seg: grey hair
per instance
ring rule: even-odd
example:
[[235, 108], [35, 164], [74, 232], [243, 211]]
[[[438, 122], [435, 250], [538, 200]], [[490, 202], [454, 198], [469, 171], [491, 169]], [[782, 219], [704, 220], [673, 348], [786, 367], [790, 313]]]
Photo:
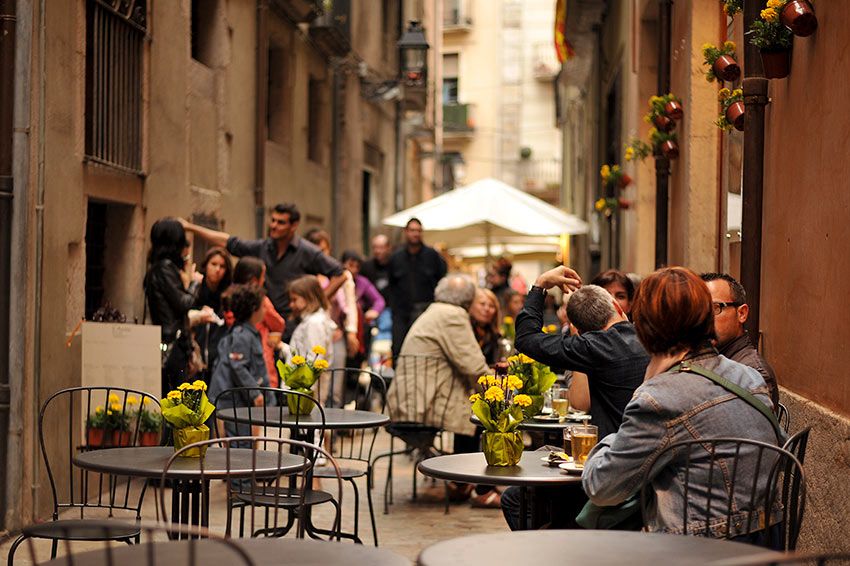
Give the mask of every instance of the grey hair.
[[434, 293], [435, 301], [455, 305], [467, 309], [470, 307], [475, 297], [476, 287], [472, 280], [469, 276], [462, 274], [457, 273], [447, 275], [438, 282]]
[[606, 289], [596, 285], [584, 285], [570, 295], [567, 307], [567, 317], [580, 333], [600, 330], [604, 329], [617, 312], [613, 304], [614, 298]]

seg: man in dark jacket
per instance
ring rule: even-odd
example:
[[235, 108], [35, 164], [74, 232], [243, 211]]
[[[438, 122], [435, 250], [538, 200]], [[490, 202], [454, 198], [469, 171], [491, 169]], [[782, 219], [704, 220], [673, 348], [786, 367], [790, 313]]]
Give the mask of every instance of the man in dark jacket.
[[717, 347], [720, 354], [732, 360], [756, 369], [763, 377], [768, 387], [774, 411], [778, 411], [779, 395], [777, 381], [773, 370], [753, 345], [744, 325], [748, 317], [748, 308], [745, 290], [741, 284], [730, 275], [723, 273], [704, 273], [701, 277], [706, 283], [711, 294], [714, 312], [715, 333], [717, 337]]
[[438, 282], [447, 274], [447, 264], [435, 249], [424, 244], [422, 237], [422, 224], [417, 218], [410, 218], [404, 230], [406, 245], [391, 255], [389, 267], [389, 285], [391, 296], [390, 304], [392, 311], [392, 350], [394, 359], [398, 356], [406, 334], [415, 320], [434, 300], [434, 290]]

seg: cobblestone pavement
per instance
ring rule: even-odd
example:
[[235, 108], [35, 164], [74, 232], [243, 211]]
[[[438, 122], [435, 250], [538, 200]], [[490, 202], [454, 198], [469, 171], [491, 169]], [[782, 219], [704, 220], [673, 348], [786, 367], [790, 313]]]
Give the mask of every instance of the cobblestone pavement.
[[[447, 515], [442, 502], [427, 503], [411, 501], [413, 461], [405, 456], [397, 456], [394, 461], [394, 504], [390, 506], [389, 514], [383, 514], [383, 493], [386, 477], [387, 459], [382, 459], [377, 466], [373, 495], [380, 546], [414, 561], [422, 549], [438, 541], [484, 532], [508, 531], [501, 513], [498, 509], [473, 509], [468, 502], [452, 504]], [[211, 486], [211, 529], [222, 532], [225, 519], [224, 486], [220, 481]], [[365, 544], [373, 544], [365, 491], [361, 487], [360, 524], [360, 535]], [[353, 526], [353, 491], [346, 485], [343, 497], [343, 530], [350, 531]], [[314, 514], [314, 522], [319, 526], [332, 524], [332, 513], [329, 505], [319, 506]], [[156, 516], [154, 492], [149, 492], [144, 503], [143, 520], [154, 520]], [[27, 544], [18, 549], [15, 563], [22, 565], [32, 563]], [[35, 545], [38, 560], [43, 561], [49, 557], [50, 544], [39, 540]], [[435, 482], [417, 473], [419, 491], [435, 486], [443, 486], [442, 482]], [[374, 453], [378, 454], [388, 449], [388, 436], [381, 432]], [[75, 543], [72, 549], [77, 552], [87, 549], [103, 548], [102, 543]], [[11, 541], [6, 540], [0, 547], [0, 559], [5, 561]], [[323, 480], [322, 487], [331, 491], [332, 481]], [[60, 554], [66, 550], [60, 544]], [[365, 478], [357, 481], [365, 485]]]

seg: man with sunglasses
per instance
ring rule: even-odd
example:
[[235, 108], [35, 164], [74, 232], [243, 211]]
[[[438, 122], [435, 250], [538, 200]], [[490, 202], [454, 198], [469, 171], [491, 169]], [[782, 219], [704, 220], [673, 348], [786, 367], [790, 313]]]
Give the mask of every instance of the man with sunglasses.
[[732, 360], [754, 368], [762, 375], [768, 387], [774, 411], [778, 410], [779, 396], [776, 378], [773, 370], [759, 353], [752, 343], [744, 325], [748, 317], [748, 306], [746, 300], [746, 293], [742, 285], [730, 275], [723, 273], [705, 273], [701, 275], [711, 293], [714, 312], [714, 324], [717, 341], [716, 346], [720, 354]]

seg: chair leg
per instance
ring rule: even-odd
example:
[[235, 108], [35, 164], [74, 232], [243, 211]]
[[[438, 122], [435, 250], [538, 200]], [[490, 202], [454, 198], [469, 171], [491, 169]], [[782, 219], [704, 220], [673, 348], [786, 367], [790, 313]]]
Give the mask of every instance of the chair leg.
[[355, 537], [359, 540], [359, 490], [355, 480], [356, 479], [352, 478], [349, 480], [352, 486], [354, 494], [354, 526], [353, 533]]
[[14, 557], [18, 547], [28, 538], [27, 536], [22, 534], [17, 538], [11, 546], [9, 552], [7, 559], [7, 566], [13, 566], [14, 562]]
[[[377, 548], [378, 544], [378, 540], [377, 533], [376, 522], [372, 498], [371, 489], [367, 489], [367, 499], [370, 517], [371, 524], [373, 533], [374, 544]], [[372, 471], [371, 466], [367, 471], [367, 485], [372, 483]]]
[[51, 559], [55, 559], [57, 555], [58, 551], [58, 540], [53, 539], [51, 549]]

